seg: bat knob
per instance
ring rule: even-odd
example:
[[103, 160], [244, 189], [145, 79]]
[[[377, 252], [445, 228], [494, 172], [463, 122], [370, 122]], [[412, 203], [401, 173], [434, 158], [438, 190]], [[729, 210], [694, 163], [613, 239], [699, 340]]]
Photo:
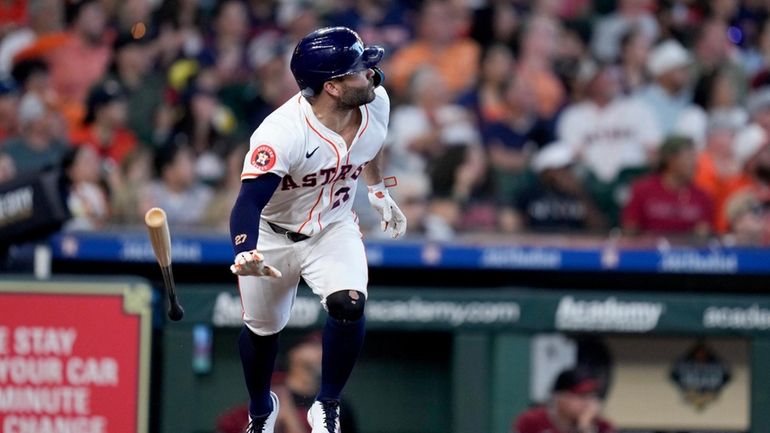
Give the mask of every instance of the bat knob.
[[180, 306], [182, 305], [171, 305], [169, 308], [168, 312], [168, 316], [170, 320], [174, 321], [178, 321], [182, 319], [184, 315], [184, 309]]

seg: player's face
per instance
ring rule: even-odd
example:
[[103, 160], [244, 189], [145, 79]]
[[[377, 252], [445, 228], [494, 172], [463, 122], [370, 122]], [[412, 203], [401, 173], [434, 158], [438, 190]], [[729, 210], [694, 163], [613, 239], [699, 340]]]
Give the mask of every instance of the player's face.
[[375, 97], [373, 79], [374, 72], [370, 69], [347, 75], [341, 78], [339, 82], [341, 87], [339, 102], [340, 107], [348, 109], [356, 108], [362, 105], [367, 104], [373, 101]]

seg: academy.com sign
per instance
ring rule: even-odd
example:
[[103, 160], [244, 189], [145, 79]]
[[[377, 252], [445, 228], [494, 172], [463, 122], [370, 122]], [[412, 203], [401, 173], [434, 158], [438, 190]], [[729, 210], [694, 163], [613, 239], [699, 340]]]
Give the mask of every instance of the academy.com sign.
[[[413, 323], [447, 325], [453, 327], [468, 325], [514, 324], [520, 320], [521, 310], [519, 303], [508, 301], [473, 301], [451, 300], [433, 300], [413, 297], [408, 299], [388, 300], [368, 299], [366, 306], [367, 323], [371, 324], [384, 323], [397, 325]], [[215, 326], [239, 326], [242, 322], [242, 308], [239, 296], [223, 292], [218, 295], [213, 309], [212, 322]], [[298, 296], [295, 301], [288, 327], [300, 328], [316, 325], [324, 318], [319, 300], [314, 297]]]
[[439, 300], [427, 300], [416, 297], [406, 300], [384, 301], [370, 301], [367, 306], [367, 317], [369, 321], [388, 323], [398, 322], [437, 323], [448, 324], [455, 327], [463, 325], [484, 324], [510, 324], [518, 322], [520, 315], [520, 307], [518, 303], [502, 301], [486, 302], [470, 302]]
[[564, 296], [558, 304], [555, 320], [556, 329], [571, 331], [602, 331], [635, 332], [639, 333], [651, 331], [656, 327], [665, 308], [663, 303], [635, 301], [621, 301], [612, 296], [602, 300], [578, 300], [571, 296]]

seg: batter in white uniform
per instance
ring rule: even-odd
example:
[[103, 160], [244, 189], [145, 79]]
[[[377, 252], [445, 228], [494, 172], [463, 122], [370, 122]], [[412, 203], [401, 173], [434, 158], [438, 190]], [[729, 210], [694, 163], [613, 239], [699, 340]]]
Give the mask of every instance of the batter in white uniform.
[[250, 422], [246, 432], [272, 432], [280, 405], [276, 395], [270, 391], [270, 382], [278, 346], [278, 334], [288, 322], [300, 277], [311, 287], [329, 313], [324, 329], [321, 388], [307, 416], [314, 433], [339, 433], [339, 396], [352, 370], [363, 342], [368, 273], [364, 245], [351, 207], [359, 177], [363, 177], [368, 186], [370, 203], [382, 216], [382, 230], [390, 230], [394, 239], [406, 231], [406, 218], [386, 191], [380, 171], [379, 160], [389, 121], [389, 101], [386, 91], [380, 86], [383, 74], [376, 66], [383, 54], [383, 48], [364, 45], [356, 33], [344, 27], [318, 29], [301, 40], [292, 54], [291, 69], [302, 91], [268, 116], [252, 135], [242, 174], [242, 188], [231, 214], [231, 237], [236, 255], [231, 271], [238, 276], [243, 308], [244, 327], [238, 343], [250, 399]]

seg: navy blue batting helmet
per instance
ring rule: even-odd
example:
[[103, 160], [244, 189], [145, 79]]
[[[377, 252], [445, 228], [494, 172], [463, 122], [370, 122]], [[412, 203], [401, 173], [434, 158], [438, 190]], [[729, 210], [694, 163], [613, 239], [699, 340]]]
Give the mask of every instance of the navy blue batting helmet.
[[[314, 31], [303, 38], [297, 45], [293, 52], [290, 64], [291, 70], [304, 96], [309, 97], [319, 92], [323, 85], [328, 80], [375, 67], [382, 58], [385, 50], [378, 46], [365, 46], [357, 33], [347, 27], [328, 27]], [[382, 76], [380, 71], [376, 71], [377, 75], [375, 83], [381, 82]]]

